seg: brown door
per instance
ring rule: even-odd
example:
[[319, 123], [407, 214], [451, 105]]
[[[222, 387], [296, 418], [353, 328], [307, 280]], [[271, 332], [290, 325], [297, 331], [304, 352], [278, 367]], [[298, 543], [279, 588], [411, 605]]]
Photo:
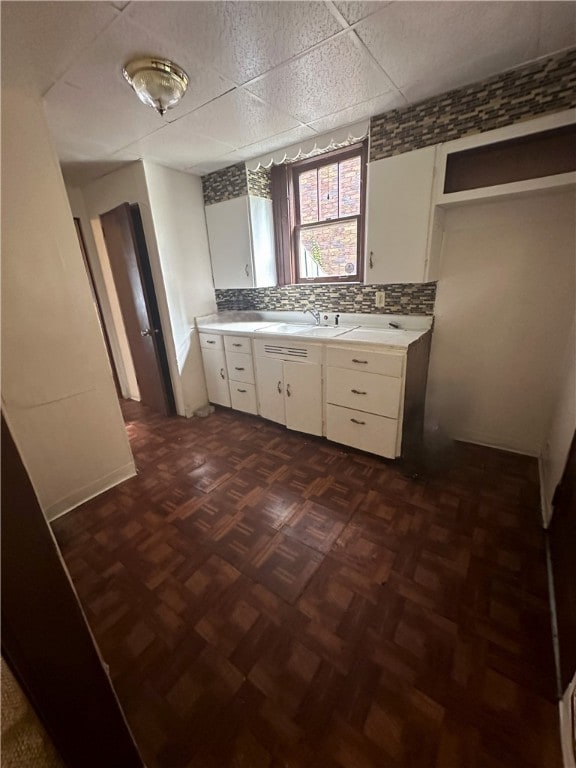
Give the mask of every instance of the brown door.
[[1, 563], [2, 589], [2, 654], [43, 724], [67, 768], [139, 768], [143, 765], [106, 672], [58, 550], [10, 432], [2, 416], [1, 453], [2, 558]]
[[558, 635], [561, 689], [565, 692], [576, 670], [576, 436], [575, 434], [561, 482], [555, 492], [553, 503], [554, 511], [549, 530], [549, 540], [553, 574]]
[[124, 321], [142, 403], [165, 415], [175, 411], [166, 353], [154, 288], [138, 207], [124, 204], [100, 216], [112, 272]]

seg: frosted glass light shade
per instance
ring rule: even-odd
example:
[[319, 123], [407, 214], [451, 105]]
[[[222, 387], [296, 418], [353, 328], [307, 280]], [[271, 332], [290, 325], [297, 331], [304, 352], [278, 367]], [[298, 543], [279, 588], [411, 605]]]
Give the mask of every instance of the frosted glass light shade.
[[187, 74], [179, 67], [169, 60], [153, 58], [130, 61], [123, 69], [123, 75], [143, 103], [154, 108], [162, 115], [177, 104], [185, 94], [189, 80]]

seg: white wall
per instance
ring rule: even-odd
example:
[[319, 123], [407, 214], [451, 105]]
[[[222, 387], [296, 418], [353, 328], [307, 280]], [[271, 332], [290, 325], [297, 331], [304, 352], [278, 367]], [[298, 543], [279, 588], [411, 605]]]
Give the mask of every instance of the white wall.
[[523, 199], [477, 204], [448, 211], [435, 310], [435, 325], [432, 343], [426, 419], [428, 427], [436, 426], [453, 438], [486, 444], [538, 456], [544, 448], [558, 391], [558, 384], [566, 348], [575, 313], [575, 235], [574, 192], [564, 192]]
[[200, 177], [187, 174], [145, 161], [144, 166], [149, 197], [175, 344], [184, 401], [184, 414], [190, 417], [195, 409], [207, 403], [207, 397], [198, 335], [194, 325], [195, 317], [215, 312], [216, 306], [212, 276], [201, 181]]
[[[83, 195], [80, 189], [67, 186], [67, 192], [73, 216], [79, 219], [90, 265], [112, 353], [115, 368], [123, 397], [136, 400], [140, 399], [139, 391], [132, 359], [118, 297], [108, 259], [100, 257], [105, 253], [102, 231], [98, 221], [91, 222], [87, 213]], [[97, 244], [98, 239], [102, 240]]]
[[172, 383], [177, 413], [184, 416], [184, 403], [181, 380], [178, 367], [175, 343], [172, 333], [170, 315], [164, 283], [143, 163], [138, 161], [94, 181], [82, 188], [88, 216], [92, 220], [126, 202], [139, 205], [156, 295]]
[[5, 416], [45, 513], [50, 518], [134, 474], [135, 470], [95, 309], [61, 173], [46, 124], [40, 98], [35, 93], [12, 90], [10, 72], [4, 68], [2, 102], [2, 401]]

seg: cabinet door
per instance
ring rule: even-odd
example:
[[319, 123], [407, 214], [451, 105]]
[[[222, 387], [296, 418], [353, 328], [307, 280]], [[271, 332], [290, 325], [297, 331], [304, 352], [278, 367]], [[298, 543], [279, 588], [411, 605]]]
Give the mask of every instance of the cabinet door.
[[225, 354], [223, 350], [202, 348], [202, 353], [206, 383], [210, 402], [230, 407], [231, 403], [226, 368]]
[[366, 264], [365, 282], [382, 284], [422, 282], [426, 280], [427, 249], [432, 197], [432, 190], [436, 147], [425, 148], [369, 163], [368, 170]]
[[283, 360], [272, 358], [256, 357], [256, 379], [258, 395], [258, 413], [263, 417], [282, 424], [286, 424], [284, 398], [284, 383]]
[[272, 204], [271, 200], [249, 195], [250, 215], [254, 270], [254, 287], [268, 287], [277, 285], [277, 272], [276, 267]]
[[284, 371], [286, 422], [286, 426], [291, 429], [311, 434], [322, 435], [322, 392], [321, 365], [289, 361], [284, 361], [283, 365]]
[[215, 288], [240, 288], [253, 287], [252, 256], [248, 196], [238, 198], [210, 205], [205, 208], [213, 275]]

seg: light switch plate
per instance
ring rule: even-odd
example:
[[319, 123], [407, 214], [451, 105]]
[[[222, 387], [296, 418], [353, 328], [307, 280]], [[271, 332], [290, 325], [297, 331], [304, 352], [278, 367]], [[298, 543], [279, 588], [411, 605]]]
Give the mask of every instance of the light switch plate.
[[385, 292], [383, 291], [377, 291], [375, 294], [375, 304], [377, 308], [384, 308], [385, 306]]

